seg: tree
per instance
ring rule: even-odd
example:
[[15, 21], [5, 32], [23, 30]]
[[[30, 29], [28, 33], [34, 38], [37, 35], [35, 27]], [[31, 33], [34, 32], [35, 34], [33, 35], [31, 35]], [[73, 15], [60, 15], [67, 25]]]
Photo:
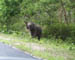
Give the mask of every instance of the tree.
[[[18, 15], [19, 14], [21, 9], [20, 10], [20, 5], [22, 2], [22, 0], [4, 0], [4, 5], [5, 9], [3, 13], [3, 15], [5, 22], [4, 20], [7, 30], [7, 32], [10, 28], [11, 24], [17, 23], [16, 22], [16, 21], [11, 19], [13, 18], [13, 17]], [[14, 21], [15, 21], [15, 22], [14, 23]]]

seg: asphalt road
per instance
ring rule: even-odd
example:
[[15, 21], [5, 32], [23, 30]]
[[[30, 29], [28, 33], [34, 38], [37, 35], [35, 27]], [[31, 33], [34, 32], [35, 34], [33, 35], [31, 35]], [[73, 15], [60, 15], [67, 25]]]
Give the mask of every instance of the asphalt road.
[[0, 60], [42, 60], [40, 59], [34, 58], [34, 57], [28, 54], [24, 53], [25, 52], [18, 50], [20, 49], [16, 49], [10, 46], [3, 43], [0, 43]]

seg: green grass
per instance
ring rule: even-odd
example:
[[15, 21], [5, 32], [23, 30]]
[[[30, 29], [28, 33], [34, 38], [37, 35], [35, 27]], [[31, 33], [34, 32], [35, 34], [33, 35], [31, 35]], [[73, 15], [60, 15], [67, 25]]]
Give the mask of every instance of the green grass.
[[29, 36], [25, 36], [25, 37], [13, 35], [5, 34], [0, 34], [0, 36], [4, 37], [5, 38], [13, 38], [9, 40], [1, 39], [0, 37], [0, 42], [7, 43], [5, 44], [11, 45], [22, 50], [23, 51], [29, 52], [31, 54], [38, 57], [49, 60], [74, 60], [75, 58], [75, 45], [71, 43], [65, 42], [64, 42], [60, 39], [56, 40], [53, 38], [49, 39], [43, 38], [39, 41], [35, 38], [33, 39]]

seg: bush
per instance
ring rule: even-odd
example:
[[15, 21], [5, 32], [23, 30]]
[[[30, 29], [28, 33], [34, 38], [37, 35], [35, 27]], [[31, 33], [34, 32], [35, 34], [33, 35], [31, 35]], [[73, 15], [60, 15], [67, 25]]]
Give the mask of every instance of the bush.
[[71, 24], [69, 25], [70, 29], [70, 36], [74, 41], [75, 39], [75, 24]]
[[45, 28], [43, 33], [45, 37], [55, 36], [56, 38], [60, 38], [64, 40], [69, 37], [74, 38], [75, 36], [75, 25], [71, 24], [69, 25], [65, 24], [61, 24], [57, 23], [55, 24], [47, 25], [46, 28]]

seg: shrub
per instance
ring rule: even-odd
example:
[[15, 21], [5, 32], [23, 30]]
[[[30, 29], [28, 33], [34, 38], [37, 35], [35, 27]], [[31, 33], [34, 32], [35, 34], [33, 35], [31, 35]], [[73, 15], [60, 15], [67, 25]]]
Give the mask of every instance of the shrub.
[[69, 37], [74, 38], [75, 36], [75, 25], [73, 24], [68, 25], [66, 24], [54, 23], [56, 24], [47, 25], [46, 28], [45, 28], [43, 33], [45, 37], [55, 36], [56, 38], [60, 38], [64, 40]]

